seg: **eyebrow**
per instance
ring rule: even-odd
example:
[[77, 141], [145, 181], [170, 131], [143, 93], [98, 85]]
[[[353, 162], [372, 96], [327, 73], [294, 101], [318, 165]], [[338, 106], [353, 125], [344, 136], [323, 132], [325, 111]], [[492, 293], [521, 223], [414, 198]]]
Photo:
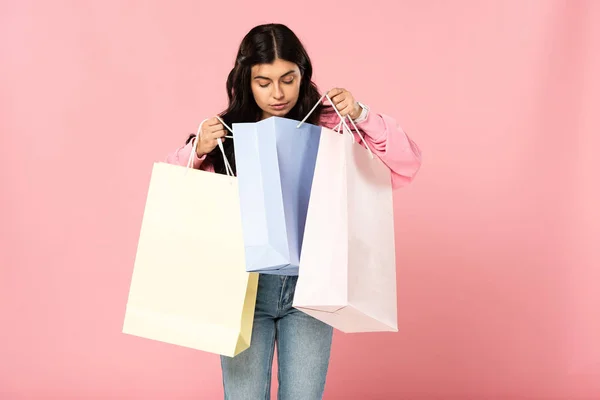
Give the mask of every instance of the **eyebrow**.
[[[279, 77], [281, 78], [285, 77], [291, 74], [296, 72], [295, 70], [291, 70], [287, 72]], [[257, 76], [253, 79], [258, 79], [271, 80], [270, 78], [262, 76]]]

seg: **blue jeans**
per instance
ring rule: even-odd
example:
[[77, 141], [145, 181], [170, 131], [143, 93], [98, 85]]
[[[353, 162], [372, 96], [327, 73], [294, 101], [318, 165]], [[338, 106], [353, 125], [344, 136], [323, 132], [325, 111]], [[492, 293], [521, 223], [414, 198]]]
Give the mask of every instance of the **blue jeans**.
[[279, 400], [315, 400], [322, 399], [328, 367], [333, 330], [330, 326], [292, 307], [297, 277], [260, 274], [251, 343], [248, 349], [232, 358], [225, 356], [221, 357], [224, 391], [226, 400], [261, 400], [270, 398], [271, 374], [275, 346], [277, 343], [279, 389], [278, 396]]

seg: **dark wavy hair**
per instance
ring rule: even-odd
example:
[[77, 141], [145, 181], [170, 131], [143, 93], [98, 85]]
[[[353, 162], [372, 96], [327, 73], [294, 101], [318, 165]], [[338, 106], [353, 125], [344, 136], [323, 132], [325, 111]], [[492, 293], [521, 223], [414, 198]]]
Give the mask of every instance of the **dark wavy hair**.
[[[228, 99], [228, 108], [219, 114], [225, 123], [231, 127], [233, 123], [250, 122], [256, 122], [261, 119], [262, 111], [255, 101], [251, 88], [251, 68], [258, 64], [270, 64], [279, 59], [294, 63], [298, 66], [302, 77], [301, 79], [298, 102], [285, 117], [301, 121], [319, 100], [321, 96], [317, 87], [312, 81], [313, 68], [309, 57], [302, 43], [292, 30], [281, 24], [263, 24], [255, 27], [248, 32], [240, 44], [234, 66], [228, 76], [226, 84]], [[218, 146], [207, 155], [206, 162], [210, 162], [217, 173], [226, 173], [222, 155]], [[224, 142], [225, 153], [235, 173], [234, 140], [229, 139]], [[319, 104], [306, 122], [317, 125], [323, 112], [331, 112], [330, 108]], [[186, 143], [192, 140], [195, 134], [191, 134]]]

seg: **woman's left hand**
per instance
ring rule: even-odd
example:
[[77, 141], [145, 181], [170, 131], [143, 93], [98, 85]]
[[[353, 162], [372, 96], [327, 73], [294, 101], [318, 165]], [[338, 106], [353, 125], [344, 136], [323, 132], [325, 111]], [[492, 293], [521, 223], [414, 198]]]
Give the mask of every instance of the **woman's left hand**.
[[353, 120], [359, 117], [362, 110], [360, 106], [352, 94], [352, 93], [345, 89], [341, 88], [335, 88], [327, 92], [333, 104], [338, 110], [343, 117], [348, 116]]

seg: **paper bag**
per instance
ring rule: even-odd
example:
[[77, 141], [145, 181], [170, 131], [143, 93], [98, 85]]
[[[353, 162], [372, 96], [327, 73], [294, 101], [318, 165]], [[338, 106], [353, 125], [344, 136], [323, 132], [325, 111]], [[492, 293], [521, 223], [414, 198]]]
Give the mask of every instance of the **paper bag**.
[[353, 141], [350, 133], [343, 134], [323, 128], [316, 163], [300, 261], [300, 272], [294, 297], [293, 306], [343, 332], [397, 331], [396, 271], [392, 187], [390, 169], [366, 149]]
[[276, 117], [272, 117], [256, 123], [241, 123], [233, 124], [235, 151], [241, 208], [242, 224], [245, 243], [246, 267], [247, 271], [283, 275], [297, 275], [315, 162], [318, 150], [321, 127], [305, 124], [298, 128], [298, 121]]
[[246, 273], [237, 180], [232, 177], [164, 163], [155, 163], [152, 172], [133, 272], [123, 328], [124, 333], [159, 341], [232, 357], [250, 346], [258, 279], [258, 274]]

